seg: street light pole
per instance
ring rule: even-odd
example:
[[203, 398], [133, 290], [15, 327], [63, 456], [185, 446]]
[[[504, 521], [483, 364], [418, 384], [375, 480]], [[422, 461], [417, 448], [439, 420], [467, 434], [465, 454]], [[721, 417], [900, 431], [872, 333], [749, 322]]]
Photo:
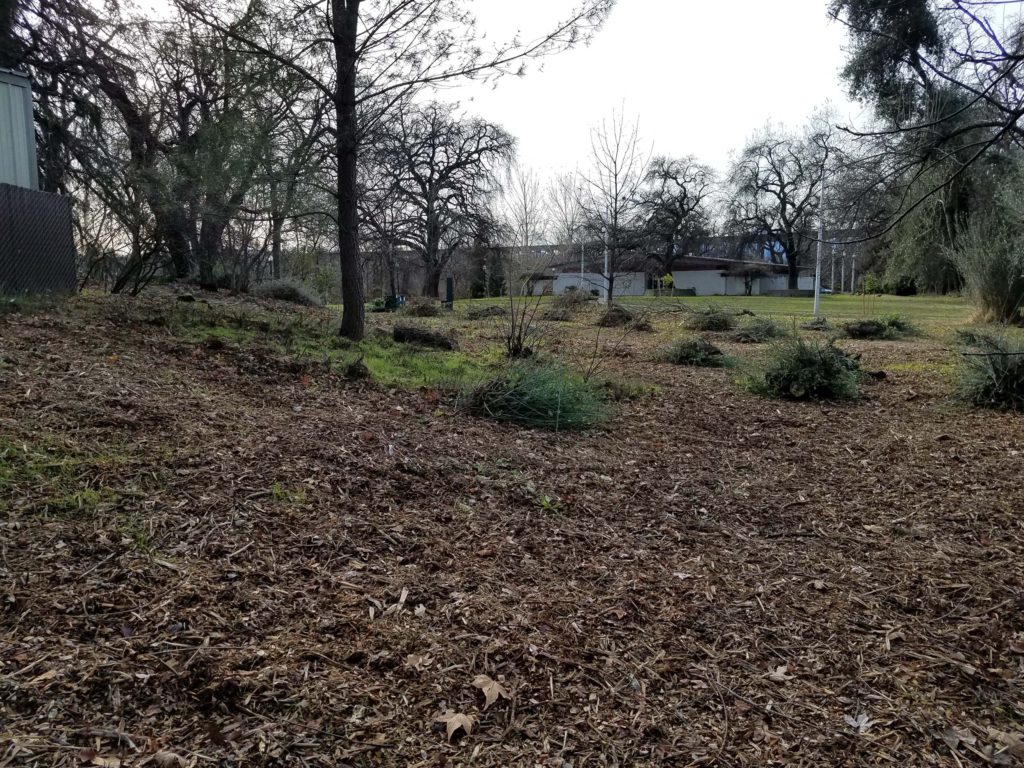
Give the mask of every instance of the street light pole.
[[825, 176], [823, 170], [821, 181], [821, 192], [819, 208], [819, 221], [815, 276], [813, 317], [818, 318], [820, 315], [821, 279], [823, 252], [824, 227], [825, 209]]

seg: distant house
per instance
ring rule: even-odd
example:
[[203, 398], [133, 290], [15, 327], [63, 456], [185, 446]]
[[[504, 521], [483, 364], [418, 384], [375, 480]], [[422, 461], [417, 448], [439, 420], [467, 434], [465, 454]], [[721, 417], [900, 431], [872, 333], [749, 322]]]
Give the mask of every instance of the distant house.
[[[788, 290], [788, 269], [786, 265], [761, 261], [749, 261], [691, 256], [676, 261], [677, 268], [671, 273], [676, 291], [692, 292], [695, 296], [718, 295], [761, 295]], [[798, 279], [798, 290], [814, 290], [814, 276], [801, 274]]]
[[[590, 272], [582, 273], [578, 272], [559, 272], [554, 275], [551, 293], [562, 294], [569, 290], [578, 290], [603, 296], [606, 286], [606, 279], [602, 274]], [[615, 273], [612, 290], [614, 297], [631, 296], [644, 296], [647, 290], [649, 278], [647, 272], [627, 272]]]

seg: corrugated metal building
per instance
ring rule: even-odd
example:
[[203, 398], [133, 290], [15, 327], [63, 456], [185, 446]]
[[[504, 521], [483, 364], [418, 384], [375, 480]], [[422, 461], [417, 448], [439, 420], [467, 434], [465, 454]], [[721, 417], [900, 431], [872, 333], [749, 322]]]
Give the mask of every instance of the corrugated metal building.
[[27, 75], [9, 70], [0, 69], [0, 183], [34, 190], [38, 190], [38, 171], [32, 115], [32, 100], [31, 83]]
[[76, 259], [70, 198], [39, 191], [38, 171], [33, 118], [31, 80], [22, 73], [0, 69], [0, 296], [45, 293], [73, 293], [77, 287]]

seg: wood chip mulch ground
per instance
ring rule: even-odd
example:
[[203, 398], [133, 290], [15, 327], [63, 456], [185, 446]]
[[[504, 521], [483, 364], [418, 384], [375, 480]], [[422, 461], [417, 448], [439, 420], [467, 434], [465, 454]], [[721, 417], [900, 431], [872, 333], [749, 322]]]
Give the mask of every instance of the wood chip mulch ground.
[[[1024, 764], [1024, 423], [1019, 416], [968, 410], [952, 403], [942, 375], [894, 372], [850, 405], [778, 403], [743, 393], [727, 370], [688, 370], [653, 362], [643, 337], [611, 364], [661, 391], [622, 405], [607, 428], [591, 434], [553, 434], [471, 419], [434, 391], [391, 392], [366, 382], [262, 368], [237, 350], [191, 345], [122, 311], [125, 300], [79, 299], [69, 308], [0, 318], [0, 609], [0, 765], [199, 766], [947, 766]], [[856, 344], [872, 367], [948, 355], [937, 340]]]

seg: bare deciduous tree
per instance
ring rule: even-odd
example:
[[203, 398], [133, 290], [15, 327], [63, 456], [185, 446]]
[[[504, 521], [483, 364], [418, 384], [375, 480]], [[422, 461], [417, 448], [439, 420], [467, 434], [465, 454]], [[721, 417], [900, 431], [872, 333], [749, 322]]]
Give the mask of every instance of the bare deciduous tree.
[[584, 177], [583, 207], [586, 213], [588, 227], [600, 237], [605, 249], [606, 265], [602, 272], [608, 302], [613, 301], [615, 276], [624, 255], [637, 245], [640, 222], [640, 193], [649, 156], [641, 146], [638, 120], [630, 124], [622, 111], [617, 111], [591, 131], [591, 168]]

